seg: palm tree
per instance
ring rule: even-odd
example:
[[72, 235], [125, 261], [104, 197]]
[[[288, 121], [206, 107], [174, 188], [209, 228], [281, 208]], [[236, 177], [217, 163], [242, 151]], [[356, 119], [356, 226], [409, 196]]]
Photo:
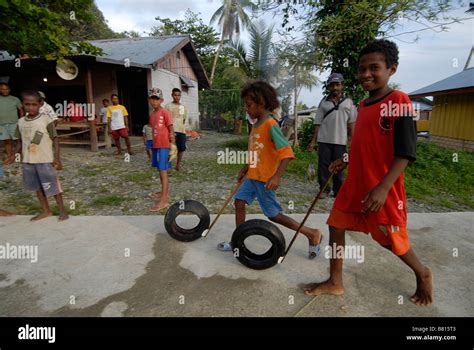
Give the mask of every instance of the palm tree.
[[241, 27], [245, 28], [249, 26], [250, 22], [250, 18], [245, 11], [247, 9], [255, 10], [258, 6], [249, 0], [222, 0], [223, 3], [212, 16], [210, 21], [211, 25], [217, 21], [219, 26], [221, 27], [221, 39], [218, 47], [215, 56], [211, 72], [210, 81], [211, 85], [214, 78], [215, 71], [220, 51], [226, 39], [231, 39], [234, 35], [239, 36]]
[[245, 71], [249, 78], [255, 79], [270, 80], [270, 78], [276, 78], [278, 74], [279, 66], [276, 59], [273, 57], [275, 53], [273, 49], [272, 39], [274, 26], [267, 27], [264, 21], [260, 21], [256, 23], [252, 23], [249, 27], [250, 40], [248, 49], [247, 50], [240, 39], [233, 40], [226, 46], [232, 49], [242, 65], [243, 70]]

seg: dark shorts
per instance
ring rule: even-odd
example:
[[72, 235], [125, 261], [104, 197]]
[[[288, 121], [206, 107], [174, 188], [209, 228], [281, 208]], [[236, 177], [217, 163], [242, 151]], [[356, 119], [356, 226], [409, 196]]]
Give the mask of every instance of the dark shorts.
[[115, 139], [119, 139], [121, 137], [127, 137], [129, 136], [128, 131], [126, 128], [121, 128], [123, 129], [112, 130], [112, 138]]
[[145, 145], [147, 150], [149, 150], [153, 148], [153, 140], [147, 140]]
[[152, 167], [156, 168], [160, 171], [164, 171], [169, 169], [172, 168], [172, 164], [168, 161], [169, 153], [170, 148], [152, 148], [152, 158], [151, 156], [152, 163]]
[[35, 192], [43, 190], [47, 198], [58, 194], [62, 192], [61, 186], [59, 180], [56, 170], [51, 163], [43, 163], [35, 164], [23, 163], [23, 181], [24, 187], [26, 191], [31, 191]]
[[185, 133], [175, 132], [176, 144], [179, 153], [180, 152], [184, 152], [186, 149], [186, 135]]

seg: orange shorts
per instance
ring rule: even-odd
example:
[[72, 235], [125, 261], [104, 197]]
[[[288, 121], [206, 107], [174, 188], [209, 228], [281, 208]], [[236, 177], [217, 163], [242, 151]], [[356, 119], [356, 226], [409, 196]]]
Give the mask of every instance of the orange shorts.
[[327, 224], [338, 229], [342, 229], [352, 231], [357, 231], [371, 234], [372, 238], [381, 245], [390, 249], [395, 255], [400, 256], [405, 254], [410, 248], [410, 243], [406, 227], [380, 224], [368, 219], [366, 215], [355, 213], [349, 213], [343, 212], [335, 208], [333, 208], [327, 221]]

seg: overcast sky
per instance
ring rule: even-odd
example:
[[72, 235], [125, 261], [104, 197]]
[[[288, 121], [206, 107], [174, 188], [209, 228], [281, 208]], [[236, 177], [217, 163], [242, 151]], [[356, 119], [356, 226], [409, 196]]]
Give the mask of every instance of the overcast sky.
[[[400, 54], [400, 62], [398, 71], [391, 80], [400, 85], [403, 91], [410, 92], [460, 72], [463, 68], [471, 48], [474, 44], [474, 20], [470, 19], [463, 22], [449, 25], [449, 31], [438, 33], [428, 30], [417, 33], [420, 39], [415, 43], [408, 43], [414, 40], [416, 34], [408, 34], [392, 38], [399, 46]], [[212, 15], [221, 4], [222, 0], [96, 0], [97, 5], [104, 15], [110, 27], [117, 32], [134, 30], [146, 36], [146, 32], [158, 23], [154, 17], [168, 17], [174, 19], [183, 18], [187, 7], [194, 12], [200, 12], [205, 23], [208, 23]], [[322, 86], [317, 86], [311, 91], [303, 91], [299, 99], [309, 106], [317, 105], [323, 96]], [[449, 15], [461, 18], [474, 17], [474, 14], [463, 13], [467, 10], [468, 1], [453, 1], [457, 9], [450, 12]], [[424, 28], [419, 25], [404, 22], [401, 18], [402, 27], [393, 34]], [[280, 19], [269, 16], [265, 16], [268, 25], [274, 22], [277, 26], [281, 24]], [[323, 72], [318, 75], [321, 80], [326, 80], [328, 73]], [[248, 36], [244, 33], [241, 38], [245, 40]]]

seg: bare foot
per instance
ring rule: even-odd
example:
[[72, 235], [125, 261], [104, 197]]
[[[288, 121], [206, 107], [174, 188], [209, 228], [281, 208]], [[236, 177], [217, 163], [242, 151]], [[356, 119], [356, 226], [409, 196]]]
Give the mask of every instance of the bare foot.
[[60, 213], [59, 218], [58, 216], [58, 221], [64, 221], [68, 219], [69, 219], [69, 215], [66, 213]]
[[161, 200], [160, 199], [162, 195], [162, 193], [160, 192], [153, 192], [149, 194], [149, 197], [157, 200]]
[[307, 295], [316, 296], [325, 294], [338, 295], [343, 295], [344, 293], [344, 289], [342, 285], [337, 285], [332, 281], [329, 279], [323, 282], [307, 284], [304, 288], [304, 293]]
[[433, 301], [433, 276], [431, 271], [427, 266], [424, 275], [416, 276], [417, 284], [417, 288], [415, 293], [411, 296], [410, 300], [415, 304], [419, 306], [426, 306], [430, 305]]
[[12, 213], [2, 209], [0, 209], [0, 216], [4, 216], [3, 217], [7, 216], [11, 216], [16, 215]]
[[50, 216], [52, 216], [52, 212], [50, 211], [46, 211], [48, 212], [43, 212], [37, 215], [30, 219], [30, 221], [36, 221], [46, 218]]

